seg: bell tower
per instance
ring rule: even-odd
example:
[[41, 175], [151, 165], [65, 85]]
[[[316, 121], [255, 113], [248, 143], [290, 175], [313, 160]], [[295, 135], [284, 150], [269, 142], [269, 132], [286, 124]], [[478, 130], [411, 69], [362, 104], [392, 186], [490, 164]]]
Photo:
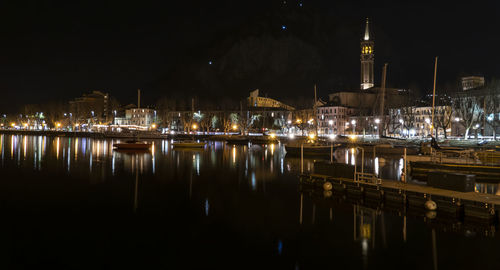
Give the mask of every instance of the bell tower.
[[360, 58], [361, 62], [361, 88], [362, 90], [370, 88], [374, 86], [374, 69], [373, 71], [374, 63], [374, 43], [370, 36], [369, 25], [369, 21], [367, 17], [366, 24], [364, 36], [361, 42], [361, 54]]

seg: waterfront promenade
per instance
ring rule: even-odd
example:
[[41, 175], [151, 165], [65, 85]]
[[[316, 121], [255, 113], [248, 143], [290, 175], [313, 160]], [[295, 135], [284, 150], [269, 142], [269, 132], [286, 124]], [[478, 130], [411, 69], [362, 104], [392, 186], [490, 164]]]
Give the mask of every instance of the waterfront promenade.
[[[22, 135], [45, 136], [78, 137], [121, 139], [130, 139], [134, 138], [147, 139], [190, 139], [194, 138], [202, 140], [206, 140], [223, 141], [237, 134], [234, 133], [224, 134], [221, 132], [217, 133], [209, 132], [211, 133], [198, 132], [191, 134], [187, 134], [179, 132], [174, 134], [170, 133], [161, 134], [161, 132], [153, 131], [117, 132], [100, 132], [78, 131], [35, 130], [26, 130], [0, 129], [0, 134], [11, 134]], [[415, 138], [396, 138], [386, 137], [382, 138], [370, 136], [357, 135], [356, 137], [338, 136], [332, 140], [328, 137], [320, 137], [320, 140], [351, 145], [355, 146], [359, 144], [390, 144], [411, 147], [419, 147], [423, 141], [428, 143], [429, 139]], [[462, 138], [449, 138], [447, 139], [441, 138], [437, 141], [442, 145], [454, 147], [492, 149], [500, 149], [500, 140], [493, 140], [473, 139], [465, 140]], [[277, 134], [281, 142], [286, 142], [293, 139], [289, 137]], [[305, 136], [294, 136], [293, 140], [302, 140], [308, 138]]]

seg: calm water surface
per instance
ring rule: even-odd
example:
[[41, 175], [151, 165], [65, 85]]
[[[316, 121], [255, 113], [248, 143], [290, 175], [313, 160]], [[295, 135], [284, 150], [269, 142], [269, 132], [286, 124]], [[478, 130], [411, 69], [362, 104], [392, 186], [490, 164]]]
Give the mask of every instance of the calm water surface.
[[[143, 153], [114, 151], [112, 145], [117, 141], [82, 138], [0, 135], [0, 208], [2, 215], [0, 226], [0, 265], [7, 269], [21, 269], [45, 266], [68, 269], [108, 269], [136, 267], [140, 269], [214, 269], [219, 268], [254, 269], [498, 269], [499, 265], [500, 242], [496, 225], [427, 217], [423, 214], [415, 214], [359, 205], [340, 198], [327, 199], [301, 192], [298, 185], [299, 159], [286, 156], [282, 145], [231, 146], [220, 142], [210, 142], [204, 150], [172, 150], [170, 141], [155, 141], [152, 151]], [[400, 159], [376, 157], [365, 160], [366, 170], [374, 171], [383, 178], [399, 179], [402, 163]], [[338, 150], [334, 155], [337, 162], [356, 163], [355, 152]], [[479, 192], [497, 193], [498, 185], [478, 185]], [[313, 159], [304, 162], [304, 170], [313, 170]]]

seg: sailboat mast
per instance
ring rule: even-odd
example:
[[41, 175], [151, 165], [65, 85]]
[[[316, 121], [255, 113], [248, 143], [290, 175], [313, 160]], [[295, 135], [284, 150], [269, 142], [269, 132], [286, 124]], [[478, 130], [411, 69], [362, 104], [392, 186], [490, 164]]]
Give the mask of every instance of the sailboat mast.
[[[436, 55], [435, 60], [434, 78], [433, 88], [432, 103], [432, 114], [431, 121], [430, 134], [432, 137], [434, 127], [434, 123], [435, 107], [435, 95], [436, 83], [437, 65], [438, 58]], [[436, 133], [436, 137], [437, 139], [437, 135]]]
[[138, 89], [138, 99], [137, 108], [140, 108], [140, 97], [141, 93], [140, 95], [140, 89]]
[[381, 127], [379, 130], [379, 136], [383, 136], [384, 134], [385, 120], [385, 114], [384, 116], [385, 110], [385, 102], [386, 82], [386, 76], [388, 63], [385, 63], [383, 69], [382, 79], [381, 92], [380, 112], [380, 119]]
[[318, 129], [317, 120], [318, 122], [317, 115], [317, 111], [316, 107], [317, 101], [317, 91], [316, 84], [314, 84], [314, 96], [313, 113], [313, 117], [315, 118], [313, 124], [314, 122], [315, 132], [317, 136], [318, 134]]

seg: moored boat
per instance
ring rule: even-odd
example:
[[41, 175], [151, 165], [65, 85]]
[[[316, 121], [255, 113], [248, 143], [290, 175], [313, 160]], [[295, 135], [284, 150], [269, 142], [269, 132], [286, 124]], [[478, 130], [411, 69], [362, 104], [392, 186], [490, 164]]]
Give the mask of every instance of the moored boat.
[[201, 148], [205, 147], [206, 143], [204, 142], [192, 141], [181, 141], [173, 142], [172, 145], [175, 148]]
[[229, 144], [240, 145], [244, 145], [249, 143], [250, 139], [246, 136], [229, 136], [225, 141]]
[[264, 135], [266, 136], [254, 136], [250, 137], [250, 142], [253, 144], [265, 144], [278, 143], [279, 141], [276, 137], [275, 135], [268, 135], [270, 136]]
[[131, 141], [127, 141], [123, 143], [116, 143], [112, 146], [117, 149], [134, 150], [148, 150], [152, 145], [153, 144], [145, 141], [139, 141], [133, 140]]
[[428, 173], [437, 171], [438, 172], [456, 173], [469, 174], [475, 175], [476, 182], [481, 182], [498, 183], [500, 180], [500, 166], [491, 166], [475, 164], [440, 163], [420, 161], [413, 161], [409, 163], [409, 167], [411, 174], [412, 178], [421, 180], [426, 181]]
[[[365, 144], [358, 147], [363, 148], [365, 153], [371, 153], [375, 152], [377, 154], [396, 155], [400, 155], [404, 154], [404, 151], [405, 147], [401, 146], [395, 146], [391, 144]], [[411, 154], [418, 154], [419, 150], [417, 148], [413, 147], [406, 147], [406, 152], [408, 155]]]
[[313, 143], [307, 142], [309, 143], [295, 143], [285, 144], [285, 148], [287, 155], [301, 155], [302, 150], [304, 155], [313, 156], [318, 155], [322, 156], [326, 155], [330, 155], [341, 145], [337, 144], [329, 144], [317, 143]]

